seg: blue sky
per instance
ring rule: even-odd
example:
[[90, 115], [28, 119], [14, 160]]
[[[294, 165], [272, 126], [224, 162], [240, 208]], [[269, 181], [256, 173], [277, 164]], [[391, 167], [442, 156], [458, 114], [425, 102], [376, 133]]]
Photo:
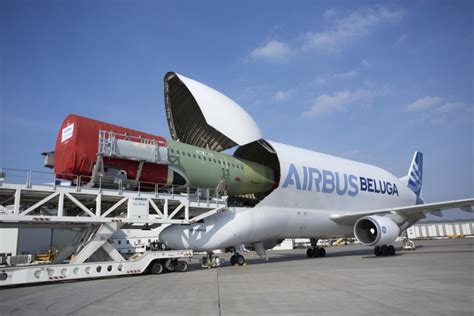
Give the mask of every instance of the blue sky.
[[421, 150], [425, 153], [423, 195], [427, 202], [473, 197], [473, 137], [474, 5], [472, 1], [385, 1], [380, 3], [361, 1], [208, 1], [12, 1], [0, 0], [0, 142], [0, 166], [27, 169], [42, 169], [40, 152], [53, 149], [59, 126], [66, 115], [74, 113], [169, 137], [163, 104], [163, 76], [168, 71], [175, 71], [214, 87], [236, 101], [255, 118], [266, 138], [377, 165], [399, 176], [406, 175], [414, 150]]

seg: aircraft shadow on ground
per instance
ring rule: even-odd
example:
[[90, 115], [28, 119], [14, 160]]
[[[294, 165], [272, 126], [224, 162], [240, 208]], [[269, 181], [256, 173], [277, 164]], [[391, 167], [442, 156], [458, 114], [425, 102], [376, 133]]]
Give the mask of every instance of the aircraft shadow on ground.
[[[372, 249], [358, 249], [356, 250], [340, 251], [332, 253], [328, 252], [326, 258], [308, 258], [305, 253], [289, 254], [291, 253], [284, 253], [276, 255], [270, 255], [269, 260], [261, 259], [258, 257], [250, 257], [248, 253], [242, 253], [246, 259], [247, 265], [271, 264], [304, 260], [312, 260], [316, 261], [321, 260], [325, 260], [332, 257], [342, 257], [361, 256], [365, 255], [368, 257], [375, 257], [373, 254]], [[192, 271], [201, 269], [200, 265], [196, 264], [190, 264], [189, 267], [189, 271]], [[229, 260], [225, 260], [221, 267], [224, 268], [231, 267]]]
[[[358, 249], [338, 251], [332, 252], [329, 250], [326, 258], [308, 258], [305, 253], [298, 253], [296, 254], [286, 253], [270, 256], [268, 261], [257, 257], [251, 257], [247, 253], [243, 253], [248, 265], [270, 264], [275, 263], [288, 262], [304, 260], [312, 260], [316, 261], [336, 257], [360, 257], [363, 259], [374, 259], [382, 260], [392, 258], [389, 256], [382, 256], [378, 257], [373, 254], [373, 248], [368, 248], [366, 249]], [[471, 250], [444, 250], [426, 249], [427, 248], [437, 248], [440, 246], [425, 246], [421, 245], [416, 247], [419, 250], [424, 248], [428, 251], [409, 251], [411, 250], [402, 251], [401, 248], [397, 247], [395, 257], [398, 257], [406, 255], [415, 255], [439, 253], [468, 253], [473, 251]], [[188, 267], [190, 271], [203, 269], [197, 264], [192, 264]], [[226, 260], [221, 267], [224, 268], [231, 267], [229, 260]]]

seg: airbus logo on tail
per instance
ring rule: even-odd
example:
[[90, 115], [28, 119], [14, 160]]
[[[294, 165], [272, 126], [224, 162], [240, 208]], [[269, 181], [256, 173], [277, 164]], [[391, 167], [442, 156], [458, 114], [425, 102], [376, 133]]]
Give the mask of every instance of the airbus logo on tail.
[[392, 195], [399, 195], [398, 189], [395, 183], [359, 176], [359, 177], [352, 174], [341, 173], [323, 169], [321, 170], [317, 168], [302, 166], [303, 176], [301, 177], [295, 165], [291, 164], [287, 175], [282, 187], [286, 188], [290, 186], [295, 186], [296, 190], [311, 191], [326, 193], [332, 193], [336, 192], [339, 195], [344, 195], [346, 194], [353, 197], [358, 195], [360, 191]]

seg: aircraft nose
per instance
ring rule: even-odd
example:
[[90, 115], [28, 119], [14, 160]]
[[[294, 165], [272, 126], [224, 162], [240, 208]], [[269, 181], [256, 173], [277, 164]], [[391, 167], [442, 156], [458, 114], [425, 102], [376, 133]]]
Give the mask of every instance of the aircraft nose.
[[178, 230], [175, 224], [164, 229], [159, 235], [159, 240], [169, 248], [172, 249], [183, 249], [185, 248], [182, 241], [180, 232]]

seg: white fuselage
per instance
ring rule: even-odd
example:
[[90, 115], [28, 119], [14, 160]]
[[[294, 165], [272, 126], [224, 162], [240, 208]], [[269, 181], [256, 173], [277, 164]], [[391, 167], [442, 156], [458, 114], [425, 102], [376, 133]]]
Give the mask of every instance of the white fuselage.
[[198, 223], [188, 226], [172, 226], [164, 230], [160, 235], [160, 240], [170, 248], [179, 249], [192, 249], [196, 251], [205, 251], [268, 240], [277, 240], [287, 238], [319, 238], [353, 236], [353, 225], [338, 224], [330, 218], [336, 214], [413, 205], [416, 205], [416, 195], [402, 182], [395, 176], [381, 168], [275, 142], [268, 141], [276, 152], [280, 164], [281, 178], [278, 187], [253, 208], [231, 207], [227, 210], [205, 219], [204, 223]]

